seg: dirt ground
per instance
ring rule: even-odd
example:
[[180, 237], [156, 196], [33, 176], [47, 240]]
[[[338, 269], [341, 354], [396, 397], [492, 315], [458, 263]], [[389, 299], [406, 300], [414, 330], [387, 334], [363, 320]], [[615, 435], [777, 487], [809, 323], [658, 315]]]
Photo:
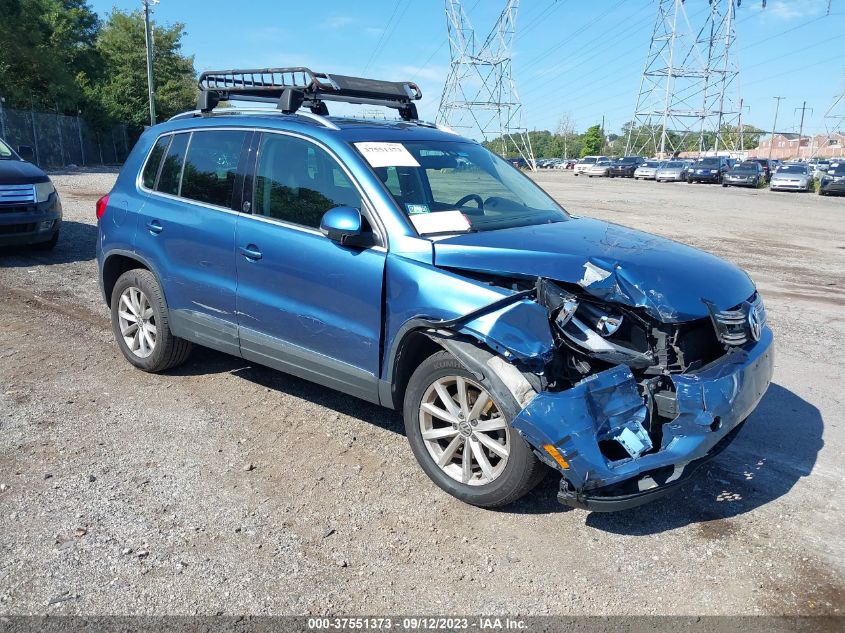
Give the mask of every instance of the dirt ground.
[[759, 285], [778, 341], [774, 382], [736, 442], [679, 495], [620, 514], [599, 514], [567, 509], [556, 503], [557, 477], [550, 475], [532, 495], [504, 511], [487, 511], [461, 504], [431, 484], [413, 459], [398, 414], [222, 354], [197, 349], [186, 365], [162, 376], [133, 370], [117, 350], [96, 281], [94, 200], [111, 188], [114, 173], [58, 174], [54, 178], [66, 207], [62, 238], [54, 253], [12, 252], [0, 258], [0, 614], [395, 614], [399, 613], [634, 614], [835, 614], [845, 602], [845, 561], [843, 497], [845, 326], [845, 198], [692, 185], [574, 177], [568, 172], [544, 172], [535, 178], [570, 211], [650, 231], [711, 251], [746, 268]]

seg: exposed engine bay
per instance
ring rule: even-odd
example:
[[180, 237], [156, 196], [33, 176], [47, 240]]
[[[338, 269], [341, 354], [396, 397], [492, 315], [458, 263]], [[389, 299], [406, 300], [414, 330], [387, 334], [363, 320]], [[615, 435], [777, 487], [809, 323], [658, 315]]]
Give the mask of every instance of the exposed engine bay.
[[[612, 496], [632, 496], [687, 478], [697, 461], [714, 454], [729, 441], [765, 391], [771, 376], [770, 332], [765, 327], [765, 311], [756, 292], [738, 306], [719, 312], [703, 298], [711, 317], [679, 322], [663, 322], [646, 309], [599, 299], [579, 286], [540, 278], [533, 282], [518, 279], [509, 283], [510, 296], [448, 323], [430, 323], [434, 326], [472, 335], [516, 366], [531, 389], [521, 388], [523, 407], [512, 424], [534, 448], [539, 457], [565, 474], [560, 500], [573, 506], [603, 509], [600, 504], [586, 502], [585, 492], [612, 489]], [[552, 342], [538, 356], [521, 355], [518, 346], [508, 347], [508, 326], [520, 323], [516, 315], [522, 305], [525, 331], [537, 330], [529, 304], [544, 308]], [[493, 316], [501, 318], [501, 333], [497, 331], [495, 318], [482, 340], [476, 322], [490, 323]], [[486, 281], [503, 288], [502, 278]], [[768, 337], [763, 346], [755, 345], [766, 332]]]

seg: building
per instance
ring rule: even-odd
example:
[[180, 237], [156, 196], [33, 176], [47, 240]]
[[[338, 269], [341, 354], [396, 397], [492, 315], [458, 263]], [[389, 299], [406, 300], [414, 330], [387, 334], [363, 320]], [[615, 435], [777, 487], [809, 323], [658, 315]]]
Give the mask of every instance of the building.
[[771, 158], [780, 160], [793, 159], [828, 158], [841, 157], [845, 158], [845, 133], [835, 132], [831, 134], [819, 134], [811, 137], [807, 136], [800, 136], [796, 133], [776, 133], [770, 137], [761, 139], [758, 147], [749, 151], [749, 155], [768, 159], [771, 147]]

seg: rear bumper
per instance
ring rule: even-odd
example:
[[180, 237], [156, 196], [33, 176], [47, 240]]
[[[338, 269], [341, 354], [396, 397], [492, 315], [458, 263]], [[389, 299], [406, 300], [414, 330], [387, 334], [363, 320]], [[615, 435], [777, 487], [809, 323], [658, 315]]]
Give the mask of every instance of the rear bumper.
[[662, 424], [662, 438], [658, 450], [642, 452], [638, 457], [610, 460], [602, 451], [598, 441], [628, 429], [634, 430], [646, 420], [648, 412], [634, 376], [626, 366], [618, 366], [592, 376], [565, 391], [540, 393], [515, 417], [513, 427], [544, 457], [546, 444], [554, 446], [569, 466], [559, 469], [567, 483], [558, 498], [564, 503], [594, 509], [621, 509], [643, 503], [668, 493], [688, 479], [699, 465], [722, 450], [736, 435], [735, 431], [754, 409], [770, 384], [773, 368], [773, 337], [770, 329], [764, 326], [759, 342], [732, 351], [700, 371], [670, 376], [674, 387], [674, 419]]
[[24, 246], [49, 241], [60, 228], [62, 217], [62, 211], [58, 196], [54, 194], [44, 203], [3, 208], [0, 204], [0, 246]]

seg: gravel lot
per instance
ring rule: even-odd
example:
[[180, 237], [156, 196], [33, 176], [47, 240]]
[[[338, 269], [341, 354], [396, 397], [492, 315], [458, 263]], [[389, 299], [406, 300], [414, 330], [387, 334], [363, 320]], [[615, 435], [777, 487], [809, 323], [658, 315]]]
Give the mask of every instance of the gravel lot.
[[54, 253], [13, 252], [0, 255], [0, 614], [107, 614], [515, 613], [528, 614], [836, 614], [845, 602], [845, 561], [843, 499], [845, 324], [845, 199], [711, 186], [578, 178], [569, 173], [547, 172], [536, 179], [571, 211], [662, 234], [716, 253], [749, 270], [762, 291], [778, 341], [774, 383], [736, 442], [680, 495], [622, 513], [607, 515], [566, 509], [556, 503], [557, 478], [552, 475], [528, 498], [502, 511], [486, 511], [461, 504], [432, 485], [414, 461], [397, 414], [232, 357], [197, 349], [186, 365], [165, 375], [149, 375], [132, 369], [116, 348], [96, 282], [94, 201], [112, 187], [114, 173], [61, 173], [54, 177], [66, 207], [62, 238]]

